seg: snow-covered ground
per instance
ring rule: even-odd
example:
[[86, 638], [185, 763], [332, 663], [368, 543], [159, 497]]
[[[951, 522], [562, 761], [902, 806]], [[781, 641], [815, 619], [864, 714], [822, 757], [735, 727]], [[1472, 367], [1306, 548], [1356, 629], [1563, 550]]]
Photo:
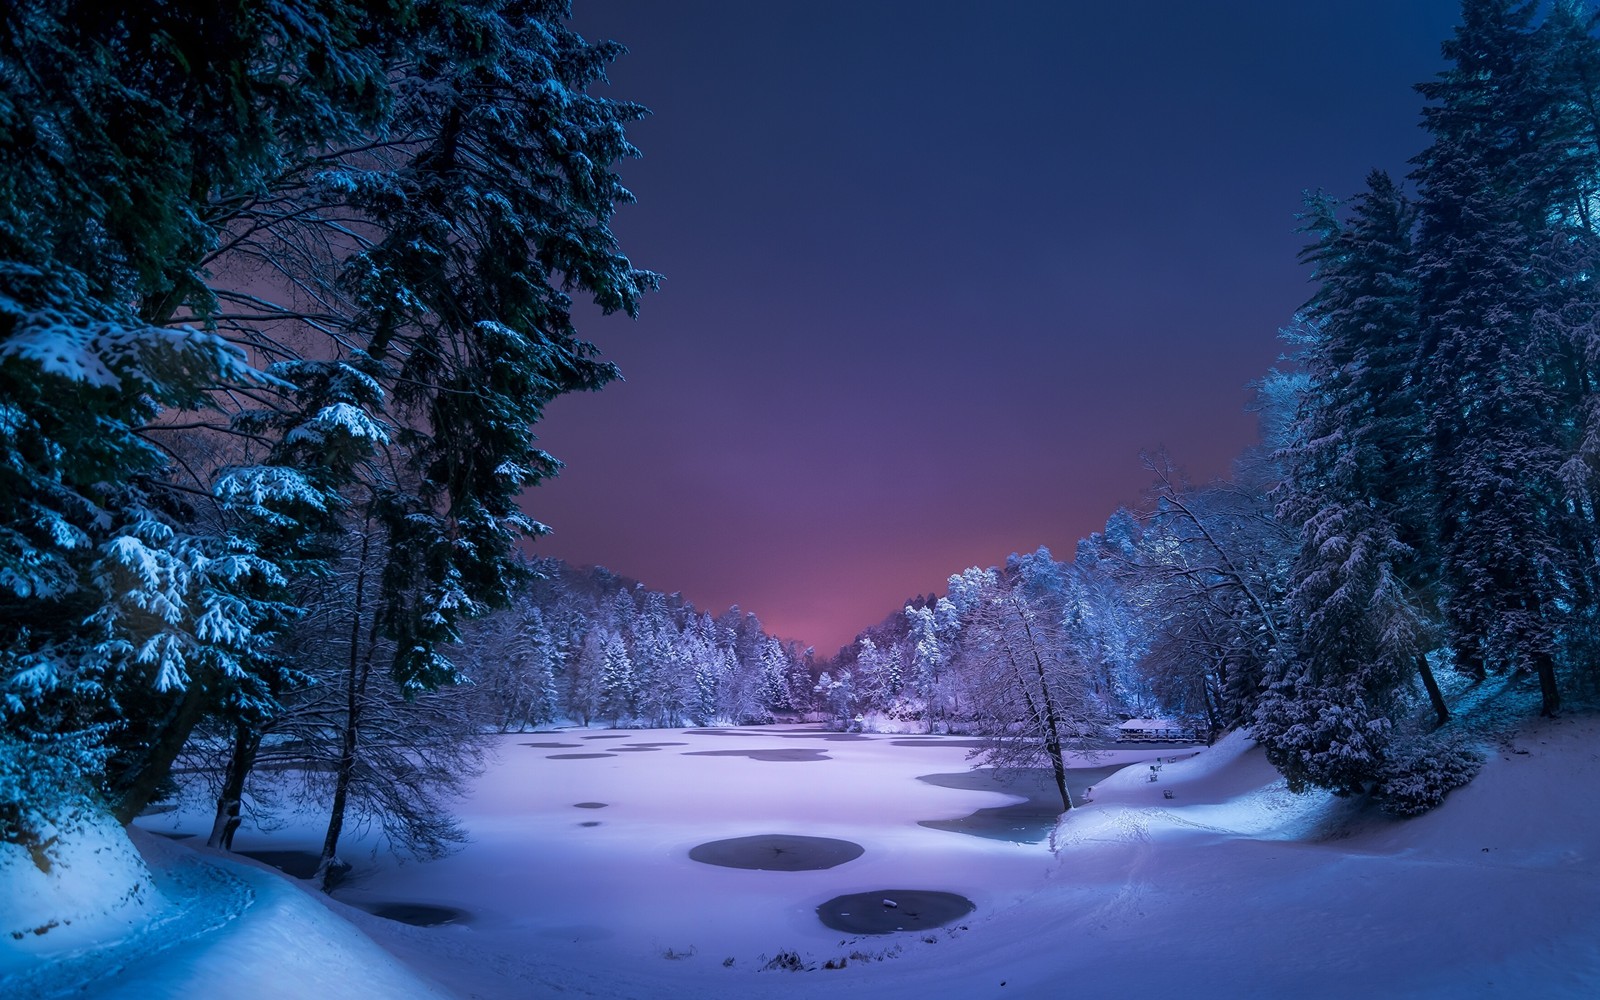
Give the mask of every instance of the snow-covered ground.
[[[1097, 782], [1090, 802], [1066, 816], [1049, 844], [1015, 844], [917, 826], [917, 820], [958, 817], [1014, 798], [918, 783], [916, 775], [964, 768], [962, 747], [899, 744], [890, 736], [838, 743], [774, 730], [751, 736], [638, 731], [613, 742], [589, 733], [511, 737], [460, 813], [474, 840], [457, 856], [431, 864], [368, 863], [340, 900], [432, 904], [467, 911], [465, 922], [420, 928], [384, 920], [243, 864], [214, 869], [244, 885], [201, 895], [213, 916], [175, 928], [167, 951], [127, 944], [61, 957], [0, 981], [5, 996], [64, 989], [92, 975], [106, 996], [190, 996], [226, 981], [231, 995], [289, 997], [330, 995], [532, 997], [571, 994], [610, 998], [865, 996], [879, 997], [1051, 997], [1073, 995], [1297, 996], [1600, 996], [1600, 807], [1590, 797], [1600, 773], [1600, 719], [1572, 718], [1533, 725], [1433, 814], [1401, 823], [1323, 795], [1292, 796], [1247, 739], [1236, 735], [1191, 759], [1164, 762], [1155, 783], [1144, 763]], [[941, 931], [843, 940], [816, 921], [815, 906], [836, 894], [894, 888], [942, 889], [971, 897], [976, 912]], [[851, 840], [866, 848], [860, 858], [824, 872], [769, 872], [709, 867], [686, 857], [702, 841], [762, 833], [800, 833]], [[216, 864], [151, 837], [143, 839], [159, 882]], [[690, 751], [821, 749], [826, 759], [777, 761]], [[684, 744], [583, 759], [548, 759], [632, 742]], [[763, 958], [792, 949], [812, 971], [762, 971]], [[271, 836], [271, 847], [315, 847], [314, 830], [289, 828]], [[181, 815], [152, 824], [198, 824], [201, 817]], [[576, 748], [525, 747], [525, 742], [571, 742]], [[247, 832], [241, 848], [270, 842]], [[850, 957], [844, 970], [820, 967]]]

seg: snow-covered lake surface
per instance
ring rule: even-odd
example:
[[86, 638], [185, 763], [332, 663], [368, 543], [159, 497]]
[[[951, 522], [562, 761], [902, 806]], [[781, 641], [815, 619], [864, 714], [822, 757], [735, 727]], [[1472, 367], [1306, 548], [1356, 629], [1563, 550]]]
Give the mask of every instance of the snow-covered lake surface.
[[[438, 863], [401, 865], [364, 859], [344, 901], [430, 904], [466, 912], [464, 922], [422, 928], [386, 920], [282, 879], [148, 836], [141, 841], [163, 888], [195, 864], [216, 866], [250, 891], [196, 905], [176, 889], [176, 944], [158, 952], [159, 927], [54, 958], [54, 966], [0, 984], [49, 985], [59, 995], [181, 997], [225, 991], [235, 997], [385, 996], [669, 998], [816, 997], [926, 998], [1103, 996], [1266, 997], [1595, 997], [1600, 985], [1600, 717], [1539, 721], [1493, 752], [1480, 777], [1428, 816], [1401, 822], [1329, 795], [1292, 795], [1244, 734], [1153, 773], [1142, 763], [1095, 780], [1091, 803], [1070, 812], [1043, 842], [1024, 844], [928, 828], [920, 820], [957, 817], [1017, 798], [918, 782], [917, 775], [961, 771], [965, 748], [885, 737], [839, 742], [791, 733], [575, 733], [511, 737], [460, 813], [474, 839], [461, 853]], [[833, 895], [892, 888], [949, 891], [969, 897], [978, 908], [939, 931], [850, 938], [821, 927], [814, 908]], [[688, 860], [692, 846], [716, 839], [786, 832], [858, 842], [862, 855], [826, 870], [783, 872], [722, 868]], [[316, 847], [315, 830], [289, 828], [267, 838], [249, 832], [239, 846]], [[804, 971], [762, 971], [762, 960], [792, 950]], [[801, 749], [823, 753], [736, 755], [702, 751]], [[551, 759], [557, 753], [598, 753], [611, 742], [613, 756]], [[579, 747], [526, 747], [523, 742], [576, 742]], [[179, 814], [146, 825], [198, 823]], [[621, 751], [627, 743], [683, 743]]]
[[[356, 849], [345, 852], [358, 870], [335, 897], [355, 904], [407, 903], [459, 910], [472, 939], [533, 960], [544, 953], [599, 968], [692, 953], [697, 962], [750, 967], [784, 950], [822, 954], [842, 939], [819, 920], [816, 907], [835, 896], [891, 888], [953, 892], [973, 900], [976, 918], [1011, 907], [1036, 890], [1056, 867], [1046, 833], [1030, 844], [929, 828], [918, 821], [959, 819], [981, 809], [1025, 801], [1022, 794], [940, 787], [918, 776], [966, 771], [968, 740], [822, 733], [810, 727], [759, 727], [727, 730], [593, 731], [508, 735], [500, 739], [498, 758], [457, 811], [472, 840], [458, 853], [436, 862], [404, 863]], [[811, 871], [765, 871], [718, 867], [689, 859], [691, 849], [708, 841], [771, 834], [834, 838], [860, 845], [862, 856], [834, 868]], [[308, 824], [264, 834], [244, 827], [235, 842], [238, 850], [318, 850], [321, 832]], [[179, 814], [141, 821], [148, 829], [197, 833], [205, 816]], [[1175, 752], [1145, 748], [1110, 750], [1084, 766], [1129, 763]], [[877, 953], [900, 942], [869, 937], [859, 948]], [[960, 933], [959, 924], [940, 930], [941, 937]]]

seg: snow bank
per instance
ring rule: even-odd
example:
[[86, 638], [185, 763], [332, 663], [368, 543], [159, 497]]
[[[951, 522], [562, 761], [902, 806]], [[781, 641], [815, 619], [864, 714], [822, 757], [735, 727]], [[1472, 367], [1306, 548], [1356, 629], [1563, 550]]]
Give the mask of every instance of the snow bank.
[[1176, 834], [1183, 831], [1266, 840], [1304, 840], [1326, 834], [1345, 822], [1360, 806], [1325, 792], [1293, 793], [1247, 732], [1236, 731], [1202, 752], [1175, 751], [1154, 763], [1126, 768], [1095, 785], [1090, 806], [1065, 815], [1055, 837], [1057, 846], [1147, 838], [1152, 825], [1170, 827]]
[[8, 920], [33, 912], [57, 914], [63, 925], [44, 934], [7, 935], [5, 963], [0, 969], [0, 997], [88, 996], [132, 1000], [209, 995], [220, 991], [234, 996], [296, 998], [379, 996], [401, 1000], [438, 1000], [444, 995], [300, 887], [271, 870], [204, 855], [141, 831], [134, 831], [138, 850], [123, 829], [108, 819], [84, 824], [88, 834], [61, 840], [60, 859], [47, 879], [21, 873], [8, 854], [0, 890]]
[[120, 938], [158, 915], [166, 906], [145, 863], [122, 828], [107, 816], [81, 811], [38, 833], [41, 844], [33, 848], [0, 841], [0, 977], [101, 940]]
[[[131, 956], [109, 981], [102, 981], [90, 995], [118, 1000], [147, 1000], [151, 997], [186, 997], [222, 994], [284, 998], [382, 997], [388, 1000], [440, 1000], [447, 996], [310, 895], [312, 891], [266, 867], [190, 853], [186, 848], [172, 847], [165, 860], [168, 870], [211, 869], [200, 877], [211, 882], [206, 903], [231, 895], [246, 902], [209, 927], [170, 928], [163, 936], [166, 947], [158, 954]], [[217, 882], [230, 880], [234, 888], [218, 890]]]

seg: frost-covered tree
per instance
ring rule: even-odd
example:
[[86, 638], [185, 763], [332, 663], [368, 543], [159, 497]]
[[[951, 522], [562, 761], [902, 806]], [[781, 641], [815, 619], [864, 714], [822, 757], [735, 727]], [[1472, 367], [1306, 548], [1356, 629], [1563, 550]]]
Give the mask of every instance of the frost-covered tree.
[[1060, 566], [1043, 547], [1035, 553], [1009, 558], [1005, 573], [973, 568], [950, 578], [950, 600], [962, 616], [963, 658], [976, 683], [971, 686], [975, 725], [989, 744], [980, 754], [992, 765], [1004, 767], [1050, 766], [1065, 811], [1072, 807], [1065, 776], [1067, 752], [1074, 750], [1091, 752], [1103, 733], [1105, 718], [1090, 691], [1092, 680], [1081, 659], [1061, 638], [1063, 580]]
[[815, 652], [814, 647], [807, 647], [802, 651], [792, 644], [788, 651], [788, 663], [785, 680], [788, 701], [793, 710], [803, 715], [814, 710], [816, 677], [813, 671]]
[[814, 687], [819, 705], [829, 714], [832, 723], [837, 729], [846, 730], [852, 729], [856, 698], [852, 673], [847, 670], [841, 670], [835, 675], [824, 669]]
[[565, 701], [568, 712], [580, 725], [587, 726], [591, 720], [603, 716], [603, 680], [605, 665], [605, 650], [609, 636], [604, 628], [594, 628], [585, 634], [567, 676], [568, 685], [565, 694]]
[[770, 711], [792, 711], [794, 707], [790, 700], [787, 678], [789, 659], [782, 643], [775, 639], [769, 638], [761, 644], [760, 669], [763, 701]]
[[634, 680], [632, 662], [620, 633], [610, 633], [603, 642], [601, 655], [602, 659], [600, 679], [599, 704], [599, 713], [611, 719], [613, 727], [632, 714], [634, 702]]
[[1294, 533], [1273, 517], [1268, 493], [1275, 479], [1276, 467], [1257, 451], [1239, 462], [1234, 479], [1196, 488], [1184, 482], [1163, 456], [1147, 460], [1156, 477], [1148, 509], [1110, 521], [1099, 545], [1100, 567], [1114, 576], [1143, 621], [1149, 644], [1139, 665], [1153, 691], [1164, 703], [1202, 709], [1216, 728], [1240, 724], [1250, 719], [1269, 663], [1281, 639], [1282, 604]]
[[[909, 622], [909, 638], [912, 644], [914, 688], [924, 707], [925, 732], [935, 733], [935, 720], [939, 713], [938, 704], [941, 694], [941, 680], [949, 656], [940, 641], [935, 609], [927, 606], [915, 607], [909, 605], [903, 610]], [[954, 606], [949, 604], [950, 614], [954, 616]]]

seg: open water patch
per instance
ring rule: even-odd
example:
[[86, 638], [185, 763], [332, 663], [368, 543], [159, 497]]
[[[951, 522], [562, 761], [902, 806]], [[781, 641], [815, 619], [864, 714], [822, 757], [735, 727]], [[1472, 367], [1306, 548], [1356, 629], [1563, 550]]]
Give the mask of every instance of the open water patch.
[[234, 853], [259, 861], [277, 869], [295, 878], [308, 879], [314, 876], [321, 862], [321, 852], [306, 850], [239, 850]]
[[883, 889], [834, 897], [818, 906], [816, 912], [822, 923], [830, 929], [849, 934], [881, 935], [905, 931], [922, 931], [946, 925], [974, 911], [976, 907], [971, 900], [958, 894], [940, 891], [913, 889]]
[[824, 750], [813, 748], [763, 748], [756, 749], [721, 750], [709, 751], [690, 751], [683, 754], [685, 756], [745, 757], [753, 760], [771, 762], [797, 762], [831, 760]]
[[856, 733], [817, 731], [787, 732], [775, 732], [745, 729], [721, 728], [703, 728], [683, 731], [688, 735], [719, 736], [727, 736], [748, 738], [796, 740], [819, 740], [831, 742], [856, 742], [871, 741], [874, 737]]
[[558, 742], [550, 742], [526, 742], [519, 744], [530, 748], [549, 749], [579, 748], [582, 744]]
[[773, 871], [808, 871], [830, 869], [854, 860], [864, 854], [864, 848], [857, 843], [839, 839], [787, 834], [766, 834], [712, 841], [695, 846], [689, 853], [690, 859], [706, 864], [750, 870]]
[[427, 904], [404, 902], [356, 902], [351, 904], [382, 918], [412, 925], [425, 927], [466, 922], [470, 916], [467, 911], [449, 907]]
[[571, 760], [588, 759], [607, 758], [616, 756], [616, 754], [607, 752], [594, 752], [589, 753], [553, 754], [547, 755], [545, 759], [552, 760]]
[[574, 808], [587, 809], [599, 809], [608, 807], [609, 803], [590, 801], [586, 801], [574, 804]]
[[[919, 826], [1016, 843], [1038, 843], [1048, 838], [1063, 808], [1052, 770], [1047, 768], [1024, 768], [1008, 769], [978, 768], [963, 772], [922, 775], [917, 780], [942, 787], [965, 790], [991, 791], [1024, 796], [1024, 802], [979, 809], [965, 817], [919, 821]], [[1088, 787], [1121, 769], [1124, 764], [1090, 768], [1071, 768], [1066, 771], [1068, 790], [1074, 802], [1082, 800]]]
[[898, 747], [942, 747], [968, 749], [983, 749], [990, 746], [989, 742], [981, 739], [956, 737], [921, 736], [895, 739], [890, 740], [890, 745]]

